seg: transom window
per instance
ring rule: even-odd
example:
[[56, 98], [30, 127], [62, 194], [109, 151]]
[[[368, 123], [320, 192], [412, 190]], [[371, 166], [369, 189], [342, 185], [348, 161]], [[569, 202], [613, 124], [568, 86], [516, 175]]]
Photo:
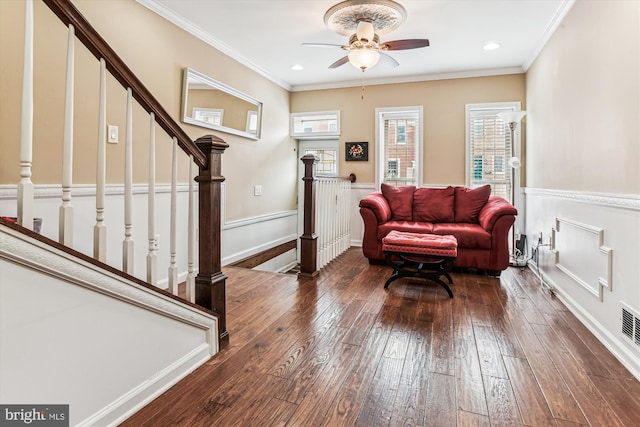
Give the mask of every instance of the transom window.
[[340, 135], [340, 111], [326, 111], [324, 112], [292, 113], [290, 116], [290, 135], [298, 139], [314, 139], [331, 137]]

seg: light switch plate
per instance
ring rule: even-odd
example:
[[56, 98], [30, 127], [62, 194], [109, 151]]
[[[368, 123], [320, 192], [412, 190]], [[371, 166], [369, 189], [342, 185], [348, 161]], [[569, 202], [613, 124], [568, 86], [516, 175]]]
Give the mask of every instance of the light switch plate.
[[112, 125], [108, 125], [108, 129], [107, 140], [108, 143], [118, 143], [118, 126]]
[[254, 196], [261, 196], [262, 194], [262, 186], [260, 185], [255, 185], [254, 188]]

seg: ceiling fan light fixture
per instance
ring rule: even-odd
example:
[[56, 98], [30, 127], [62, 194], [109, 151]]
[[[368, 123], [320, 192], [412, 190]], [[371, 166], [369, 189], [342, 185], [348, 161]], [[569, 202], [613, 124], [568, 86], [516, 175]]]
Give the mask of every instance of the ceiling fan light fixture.
[[375, 34], [375, 30], [373, 24], [367, 21], [359, 21], [356, 32], [358, 40], [362, 41], [365, 40], [369, 42], [373, 40]]
[[348, 54], [349, 62], [355, 67], [363, 71], [376, 65], [380, 58], [380, 55], [378, 51], [369, 49], [360, 49], [358, 50], [353, 50]]

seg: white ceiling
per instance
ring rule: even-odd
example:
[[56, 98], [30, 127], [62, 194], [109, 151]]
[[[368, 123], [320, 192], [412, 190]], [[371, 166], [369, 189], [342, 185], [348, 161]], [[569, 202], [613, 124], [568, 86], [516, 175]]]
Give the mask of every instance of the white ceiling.
[[[407, 9], [407, 19], [396, 31], [381, 37], [381, 41], [415, 38], [429, 38], [431, 46], [420, 49], [388, 52], [401, 64], [396, 69], [381, 62], [365, 72], [366, 84], [415, 81], [459, 77], [517, 73], [526, 71], [575, 0], [398, 0]], [[328, 69], [329, 65], [346, 54], [339, 48], [315, 48], [302, 46], [302, 42], [347, 44], [347, 38], [330, 31], [325, 25], [323, 19], [325, 13], [338, 0], [137, 0], [142, 4], [289, 90], [352, 86], [362, 84], [362, 72], [348, 63], [336, 69]], [[501, 48], [491, 51], [484, 51], [481, 46], [490, 41], [500, 42]], [[290, 65], [301, 64], [305, 70], [292, 71]]]

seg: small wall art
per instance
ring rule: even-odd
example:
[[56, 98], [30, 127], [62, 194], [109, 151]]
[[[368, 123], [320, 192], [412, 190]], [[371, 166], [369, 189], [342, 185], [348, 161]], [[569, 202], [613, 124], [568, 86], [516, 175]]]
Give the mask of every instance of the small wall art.
[[368, 161], [368, 142], [345, 142], [345, 161]]

